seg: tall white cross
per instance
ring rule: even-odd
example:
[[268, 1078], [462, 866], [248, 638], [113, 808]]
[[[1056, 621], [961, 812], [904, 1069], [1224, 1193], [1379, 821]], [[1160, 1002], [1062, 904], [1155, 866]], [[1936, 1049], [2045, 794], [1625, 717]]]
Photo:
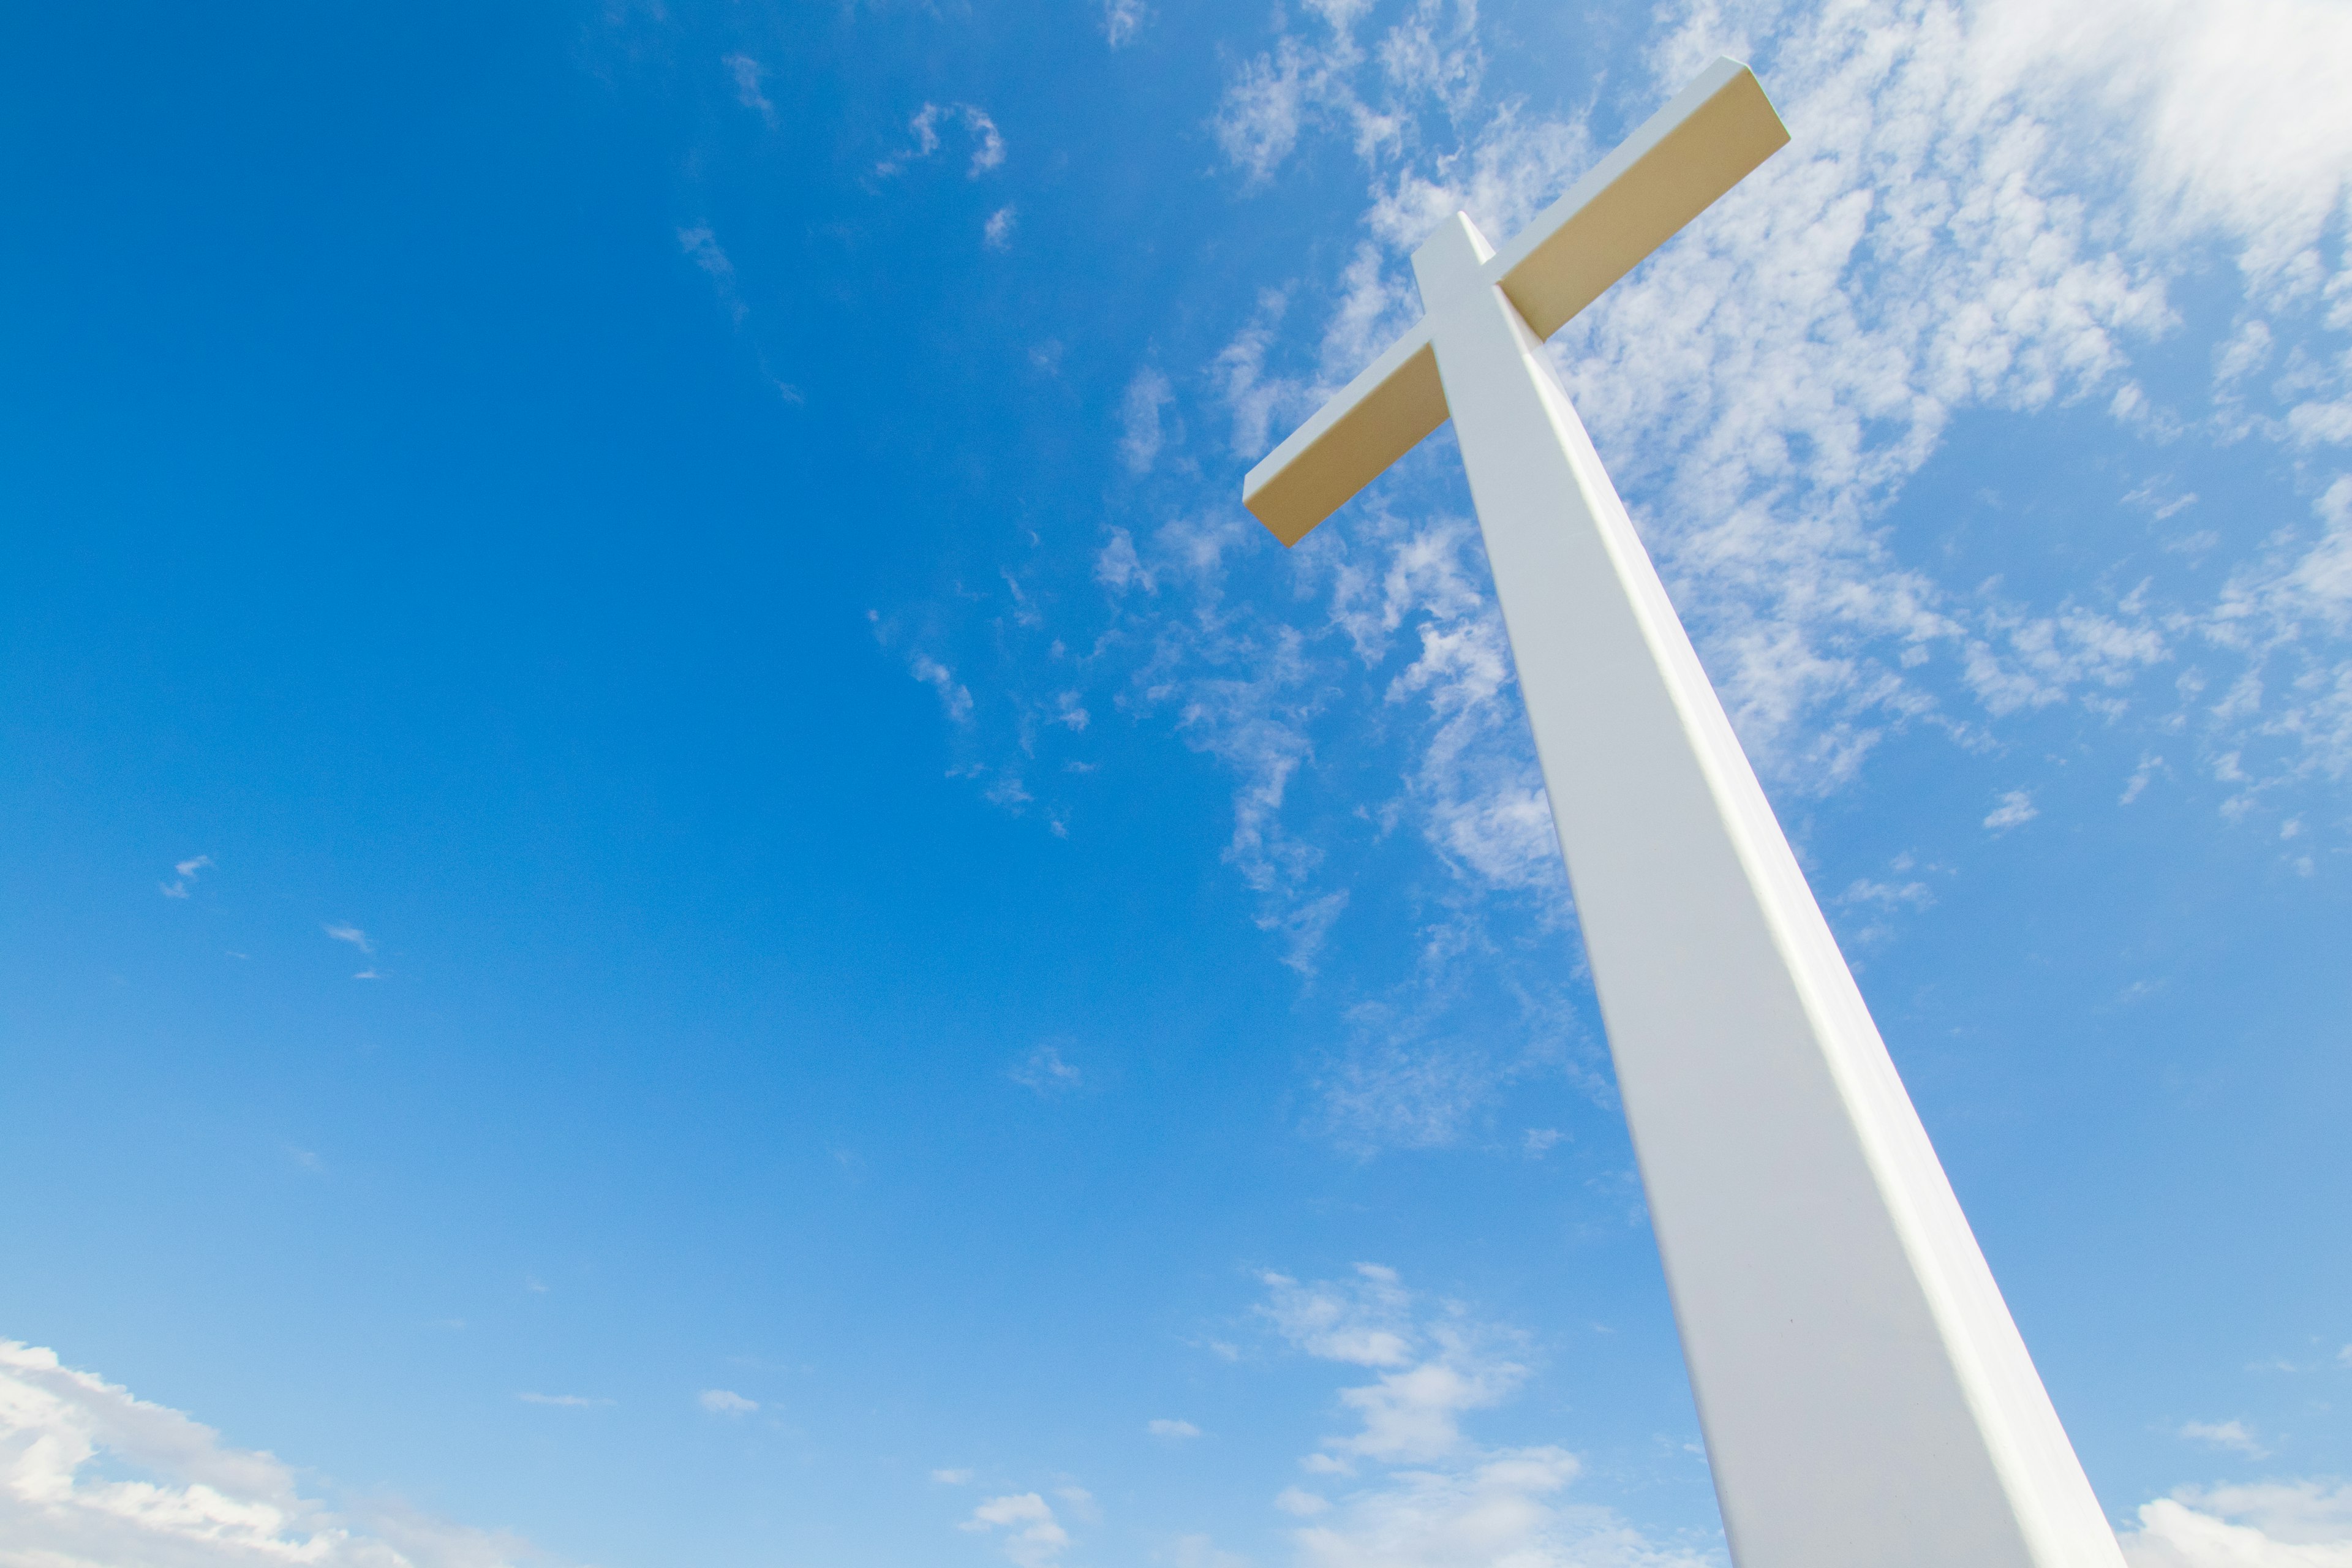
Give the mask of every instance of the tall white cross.
[[1545, 778], [1684, 1347], [1731, 1553], [1742, 1568], [2122, 1568], [2116, 1543], [1850, 972], [1650, 560], [1559, 382], [1543, 340], [1789, 140], [1749, 69], [1720, 58], [1498, 254], [1459, 213], [1413, 255], [1423, 319], [1246, 476], [1244, 503], [1289, 545], [1449, 417], [1454, 421]]

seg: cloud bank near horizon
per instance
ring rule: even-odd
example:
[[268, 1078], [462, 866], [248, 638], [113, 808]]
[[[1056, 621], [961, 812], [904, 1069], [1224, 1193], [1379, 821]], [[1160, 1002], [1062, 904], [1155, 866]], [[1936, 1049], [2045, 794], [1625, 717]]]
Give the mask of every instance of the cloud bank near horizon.
[[520, 1537], [444, 1521], [394, 1503], [341, 1511], [303, 1492], [291, 1468], [270, 1453], [226, 1446], [216, 1432], [179, 1411], [144, 1401], [94, 1374], [65, 1366], [52, 1350], [0, 1340], [0, 1568], [247, 1568], [258, 1563], [296, 1563], [320, 1568], [520, 1568], [553, 1562]]

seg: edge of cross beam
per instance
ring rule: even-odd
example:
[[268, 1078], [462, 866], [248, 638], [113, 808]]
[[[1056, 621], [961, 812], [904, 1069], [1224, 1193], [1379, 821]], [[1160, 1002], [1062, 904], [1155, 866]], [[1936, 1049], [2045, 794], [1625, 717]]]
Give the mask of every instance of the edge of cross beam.
[[1244, 482], [1244, 505], [1286, 546], [1291, 546], [1445, 421], [1447, 409], [1437, 369], [1430, 323], [1425, 318], [1408, 330], [1377, 359], [1250, 470]]

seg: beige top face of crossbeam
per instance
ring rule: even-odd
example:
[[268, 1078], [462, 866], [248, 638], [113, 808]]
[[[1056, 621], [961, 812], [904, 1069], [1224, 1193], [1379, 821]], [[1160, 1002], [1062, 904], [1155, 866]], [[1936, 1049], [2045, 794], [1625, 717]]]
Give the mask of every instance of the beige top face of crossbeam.
[[1499, 284], [1538, 336], [1547, 338], [1790, 141], [1789, 133], [1748, 66], [1720, 58], [1498, 252], [1485, 270], [1487, 280]]
[[1412, 329], [1249, 473], [1244, 481], [1244, 503], [1286, 546], [1292, 545], [1444, 422], [1447, 411], [1426, 321]]
[[[1547, 337], [1790, 140], [1788, 132], [1747, 66], [1720, 58], [1476, 271], [1475, 286], [1500, 286], [1538, 335]], [[1448, 416], [1430, 334], [1431, 287], [1474, 286], [1467, 280], [1424, 279], [1424, 318], [1249, 472], [1244, 485], [1244, 504], [1286, 545], [1292, 545], [1435, 429]]]

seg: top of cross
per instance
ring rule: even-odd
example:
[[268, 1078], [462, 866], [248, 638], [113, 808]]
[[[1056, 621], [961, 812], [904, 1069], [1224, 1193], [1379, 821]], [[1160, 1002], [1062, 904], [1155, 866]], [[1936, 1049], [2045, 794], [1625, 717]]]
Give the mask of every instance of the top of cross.
[[1432, 341], [1432, 322], [1444, 295], [1473, 286], [1499, 286], [1538, 338], [1547, 337], [1789, 141], [1789, 134], [1748, 67], [1720, 57], [1498, 252], [1489, 252], [1460, 214], [1445, 226], [1468, 228], [1477, 265], [1469, 268], [1458, 243], [1425, 246], [1414, 259], [1424, 316], [1248, 473], [1244, 484], [1244, 504], [1286, 545], [1292, 545], [1444, 421], [1448, 414]]

